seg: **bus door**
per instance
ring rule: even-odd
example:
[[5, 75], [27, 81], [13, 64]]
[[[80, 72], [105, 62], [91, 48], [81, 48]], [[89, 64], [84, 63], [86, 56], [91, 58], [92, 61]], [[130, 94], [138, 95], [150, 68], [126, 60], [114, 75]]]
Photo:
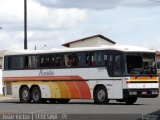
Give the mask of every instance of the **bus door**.
[[107, 70], [108, 68], [108, 73], [110, 77], [112, 86], [112, 97], [115, 98], [119, 98], [117, 99], [123, 98], [122, 89], [123, 91], [122, 80], [122, 72], [123, 74], [122, 69], [123, 71], [122, 67], [123, 68], [122, 64], [123, 60], [122, 53], [117, 51], [110, 51], [108, 55], [109, 56], [108, 65]]

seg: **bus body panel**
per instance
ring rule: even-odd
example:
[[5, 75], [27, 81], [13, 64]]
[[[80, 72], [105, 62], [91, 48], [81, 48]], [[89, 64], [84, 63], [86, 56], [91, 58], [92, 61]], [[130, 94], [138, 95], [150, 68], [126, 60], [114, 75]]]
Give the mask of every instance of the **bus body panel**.
[[[40, 88], [42, 92], [42, 98], [61, 98], [67, 97], [65, 98], [81, 99], [79, 98], [88, 99], [93, 99], [93, 91], [95, 86], [98, 85], [103, 85], [106, 87], [108, 94], [108, 98], [111, 99], [119, 99], [123, 98], [123, 94], [122, 89], [123, 89], [122, 82], [122, 77], [118, 78], [108, 77], [107, 71], [104, 67], [102, 68], [84, 68], [78, 69], [74, 68], [70, 69], [52, 69], [32, 70], [23, 70], [25, 71], [17, 70], [12, 72], [8, 71], [4, 71], [4, 75], [3, 77], [4, 81], [10, 82], [11, 81], [15, 81], [12, 85], [13, 96], [18, 98], [19, 94], [19, 90], [21, 85], [28, 85], [29, 89], [32, 85], [38, 85]], [[85, 83], [88, 85], [89, 93], [86, 93], [91, 97], [81, 97], [81, 95], [76, 95], [76, 94], [79, 94], [79, 90], [80, 91], [84, 92], [82, 88], [79, 87], [82, 83], [80, 81]], [[61, 90], [62, 89], [64, 89], [60, 86], [66, 85], [71, 86], [70, 91], [73, 91], [77, 93], [68, 93], [71, 94], [75, 94], [75, 95], [63, 95], [63, 96], [57, 94], [63, 93], [62, 91], [66, 91], [69, 89], [67, 86], [65, 90]], [[61, 89], [57, 92], [55, 87], [53, 87], [55, 84], [59, 84], [57, 85], [62, 88]], [[66, 82], [66, 83], [62, 85], [62, 81]], [[71, 82], [72, 82], [73, 80], [74, 82], [74, 87]], [[47, 75], [50, 74], [55, 74], [51, 76]], [[79, 89], [77, 88], [77, 86], [78, 84]], [[93, 73], [97, 73], [98, 74], [93, 74]], [[54, 84], [54, 85], [50, 85], [50, 84]], [[80, 86], [84, 87], [83, 85]], [[81, 80], [77, 81], [75, 80]]]

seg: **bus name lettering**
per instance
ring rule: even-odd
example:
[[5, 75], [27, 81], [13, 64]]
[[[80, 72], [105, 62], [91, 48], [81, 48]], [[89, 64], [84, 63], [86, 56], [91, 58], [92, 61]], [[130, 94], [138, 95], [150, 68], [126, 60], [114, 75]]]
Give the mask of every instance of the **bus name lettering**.
[[50, 76], [54, 75], [54, 71], [50, 70], [45, 70], [47, 71], [41, 70], [40, 69], [39, 76]]

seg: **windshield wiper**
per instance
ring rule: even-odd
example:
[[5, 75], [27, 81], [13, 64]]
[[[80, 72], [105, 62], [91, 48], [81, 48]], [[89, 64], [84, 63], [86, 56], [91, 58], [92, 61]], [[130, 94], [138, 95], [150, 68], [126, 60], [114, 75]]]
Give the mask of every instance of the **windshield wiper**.
[[133, 74], [136, 78], [139, 77], [140, 74], [143, 73], [144, 73], [144, 68], [134, 68], [131, 70], [131, 74]]
[[141, 73], [143, 74], [144, 72], [144, 68], [143, 68], [136, 74], [136, 78], [138, 78]]

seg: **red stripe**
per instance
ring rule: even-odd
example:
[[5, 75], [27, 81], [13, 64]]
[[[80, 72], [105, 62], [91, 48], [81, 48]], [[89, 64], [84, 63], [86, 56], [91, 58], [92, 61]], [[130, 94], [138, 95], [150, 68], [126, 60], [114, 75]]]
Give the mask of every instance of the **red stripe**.
[[9, 82], [14, 81], [48, 81], [48, 80], [52, 81], [53, 80], [54, 81], [55, 80], [59, 81], [58, 80], [62, 81], [75, 80], [83, 80], [79, 78], [81, 77], [77, 76], [31, 76], [29, 77], [3, 77], [3, 80], [7, 82], [11, 81]]
[[[74, 83], [77, 85], [77, 86], [81, 95], [81, 98], [84, 99], [90, 99], [91, 97], [91, 96], [88, 84], [87, 85], [86, 81], [78, 81]], [[79, 76], [71, 76], [71, 79], [78, 80], [85, 80]]]

